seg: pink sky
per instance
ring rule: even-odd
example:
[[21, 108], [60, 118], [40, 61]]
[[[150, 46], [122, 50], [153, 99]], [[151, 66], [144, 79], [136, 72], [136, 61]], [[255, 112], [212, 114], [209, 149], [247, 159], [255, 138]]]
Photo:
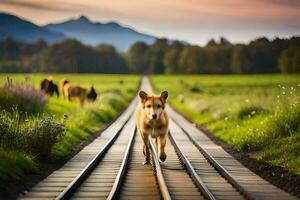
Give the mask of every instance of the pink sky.
[[0, 11], [8, 12], [29, 20], [40, 25], [56, 22], [60, 22], [67, 19], [74, 18], [84, 15], [95, 21], [103, 22], [116, 21], [124, 25], [130, 26], [140, 31], [157, 36], [183, 40], [202, 45], [212, 38], [218, 39], [220, 36], [224, 36], [233, 42], [245, 42], [261, 36], [268, 36], [269, 38], [280, 37], [289, 37], [295, 35], [300, 35], [300, 0], [190, 0], [109, 0], [33, 0], [0, 0]]

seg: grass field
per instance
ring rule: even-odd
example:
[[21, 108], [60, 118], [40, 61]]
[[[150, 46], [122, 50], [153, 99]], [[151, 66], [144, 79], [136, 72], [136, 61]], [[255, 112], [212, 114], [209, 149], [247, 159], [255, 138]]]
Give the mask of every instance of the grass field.
[[279, 166], [295, 174], [300, 174], [300, 85], [300, 75], [194, 75], [189, 76], [152, 76], [151, 80], [155, 87], [157, 93], [165, 89], [169, 91], [170, 98], [169, 101], [175, 108], [183, 113], [197, 124], [205, 124], [213, 134], [225, 141], [239, 151], [245, 151], [249, 152], [253, 158], [264, 161], [272, 165]]
[[[54, 78], [54, 82], [58, 83], [61, 78], [66, 78], [85, 87], [94, 86], [98, 94], [97, 102], [91, 103], [86, 103], [84, 107], [80, 108], [76, 101], [70, 102], [65, 101], [61, 94], [60, 98], [52, 97], [48, 99], [46, 104], [40, 112], [32, 114], [27, 114], [25, 120], [20, 127], [20, 134], [13, 138], [17, 141], [15, 146], [10, 148], [0, 147], [0, 182], [3, 183], [8, 180], [22, 180], [22, 177], [29, 171], [38, 171], [40, 163], [46, 159], [55, 161], [64, 157], [69, 154], [72, 149], [78, 144], [91, 136], [91, 134], [100, 129], [106, 124], [116, 117], [119, 112], [125, 108], [130, 100], [135, 94], [138, 86], [139, 76], [121, 75], [97, 75], [81, 74], [77, 75], [67, 74], [51, 74]], [[18, 144], [22, 138], [22, 129], [24, 132], [33, 127], [40, 127], [40, 131], [46, 129], [46, 133], [48, 127], [43, 128], [41, 124], [47, 124], [44, 126], [50, 126], [53, 121], [57, 122], [54, 127], [59, 125], [63, 126], [64, 132], [57, 142], [51, 147], [51, 151], [46, 158], [38, 158], [39, 154], [29, 153], [22, 148], [18, 148]], [[8, 75], [12, 79], [14, 84], [19, 83], [22, 85], [30, 85], [39, 88], [40, 81], [44, 78], [50, 75], [50, 74], [0, 74], [0, 83], [1, 87], [6, 81]], [[9, 118], [7, 121], [12, 123], [10, 130], [14, 128], [13, 118]], [[4, 113], [5, 108], [3, 108], [4, 102], [0, 103], [0, 111]], [[44, 136], [39, 136], [42, 138], [33, 138], [38, 140], [44, 145], [41, 147], [46, 146], [42, 142]], [[2, 123], [6, 116], [10, 114], [2, 115]], [[0, 131], [5, 130], [0, 125]], [[47, 141], [44, 142], [47, 146]], [[0, 137], [3, 135], [1, 132]]]

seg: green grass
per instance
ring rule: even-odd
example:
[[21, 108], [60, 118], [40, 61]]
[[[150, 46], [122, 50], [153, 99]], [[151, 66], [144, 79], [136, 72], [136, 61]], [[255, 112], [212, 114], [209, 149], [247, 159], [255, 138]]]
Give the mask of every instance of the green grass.
[[239, 151], [247, 151], [255, 158], [266, 162], [272, 165], [279, 166], [295, 174], [300, 174], [300, 113], [300, 75], [198, 75], [185, 76], [179, 75], [177, 76], [153, 76], [151, 79], [155, 87], [157, 93], [163, 90], [168, 90], [170, 95], [169, 101], [175, 108], [184, 113], [197, 124], [205, 124], [213, 134], [225, 141]]
[[[67, 118], [65, 125], [66, 130], [63, 137], [55, 144], [51, 150], [49, 158], [54, 161], [63, 158], [68, 155], [73, 148], [84, 140], [90, 137], [92, 133], [101, 129], [106, 124], [113, 120], [122, 109], [125, 109], [130, 100], [133, 98], [138, 87], [139, 77], [131, 75], [105, 75], [83, 74], [0, 74], [0, 86], [6, 82], [6, 77], [8, 76], [13, 79], [13, 83], [18, 83], [32, 85], [36, 88], [39, 88], [40, 81], [44, 78], [50, 75], [54, 77], [54, 82], [58, 83], [61, 78], [66, 78], [73, 82], [81, 85], [85, 87], [94, 86], [98, 94], [96, 102], [92, 103], [86, 102], [84, 107], [80, 108], [76, 101], [69, 102], [63, 99], [62, 94], [59, 98], [53, 97], [49, 98], [46, 106], [40, 113], [33, 115], [29, 115], [31, 119], [37, 118], [42, 115], [46, 117], [50, 116], [59, 122], [65, 115]], [[26, 151], [26, 153], [17, 149], [0, 149], [0, 182], [15, 180], [21, 180], [28, 171], [37, 171], [39, 163], [44, 162]], [[4, 187], [0, 184], [0, 190]], [[119, 82], [123, 79], [123, 83]]]
[[12, 179], [21, 181], [27, 172], [32, 172], [37, 171], [37, 165], [35, 161], [34, 162], [34, 158], [27, 154], [18, 152], [9, 152], [1, 150], [0, 151], [0, 180], [1, 182], [0, 187], [0, 191], [6, 189], [5, 186], [2, 181], [12, 180]]

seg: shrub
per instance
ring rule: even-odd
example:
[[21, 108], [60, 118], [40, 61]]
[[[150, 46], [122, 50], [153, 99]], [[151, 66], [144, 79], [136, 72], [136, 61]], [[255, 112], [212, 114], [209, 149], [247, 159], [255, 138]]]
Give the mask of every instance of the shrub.
[[200, 87], [196, 85], [192, 85], [194, 86], [191, 86], [189, 90], [192, 92], [198, 93], [199, 92], [203, 92], [200, 88]]
[[268, 112], [267, 110], [259, 106], [255, 105], [250, 105], [246, 106], [243, 106], [239, 107], [239, 108], [236, 114], [237, 118], [242, 119], [246, 118], [247, 117], [249, 118], [256, 115], [263, 114]]
[[64, 119], [63, 122], [56, 122], [53, 116], [43, 117], [39, 119], [36, 119], [30, 123], [26, 124], [21, 134], [23, 134], [26, 142], [26, 147], [25, 151], [29, 152], [34, 155], [39, 157], [41, 159], [47, 158], [51, 152], [51, 150], [54, 144], [59, 141], [59, 140], [64, 134], [65, 129], [64, 124]]
[[2, 87], [0, 87], [0, 110], [6, 110], [12, 112], [15, 107], [17, 107], [20, 112], [23, 113], [35, 114], [43, 110], [47, 102], [47, 98], [44, 92], [35, 89], [31, 86], [24, 84], [25, 85], [17, 84], [12, 84], [12, 83], [8, 78], [8, 82]]
[[[246, 125], [244, 123], [245, 129], [240, 128], [238, 136], [236, 138], [234, 145], [238, 150], [253, 150], [253, 151], [261, 149], [267, 145], [272, 145], [272, 143], [278, 139], [282, 139], [297, 135], [297, 133], [299, 138], [300, 128], [300, 123], [299, 125], [300, 117], [300, 106], [284, 107], [281, 107], [281, 109], [271, 114], [264, 118], [259, 118], [256, 120], [250, 122]], [[257, 127], [255, 128], [246, 128], [247, 127]]]
[[265, 128], [267, 132], [272, 138], [281, 137], [288, 137], [300, 132], [300, 106], [299, 104], [297, 105], [291, 106], [283, 108], [283, 109], [278, 111], [273, 115], [269, 118], [267, 119], [266, 123]]
[[54, 116], [37, 116], [33, 118], [27, 117], [24, 122], [20, 122], [20, 116], [19, 112], [15, 111], [12, 113], [3, 110], [0, 114], [0, 148], [11, 151], [16, 151], [29, 153], [34, 156], [43, 159], [48, 157], [54, 144], [62, 137], [65, 131], [65, 118], [60, 122], [55, 120]]

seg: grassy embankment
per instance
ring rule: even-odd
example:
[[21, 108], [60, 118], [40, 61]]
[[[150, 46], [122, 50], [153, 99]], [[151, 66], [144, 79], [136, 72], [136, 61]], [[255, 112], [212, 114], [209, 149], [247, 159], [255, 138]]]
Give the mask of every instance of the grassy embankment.
[[[106, 124], [115, 118], [120, 111], [126, 107], [130, 100], [135, 94], [139, 80], [139, 76], [107, 75], [68, 75], [70, 74], [60, 75], [52, 74], [55, 84], [62, 78], [66, 77], [71, 81], [87, 87], [93, 84], [98, 94], [98, 98], [96, 102], [92, 103], [86, 103], [83, 109], [79, 107], [76, 101], [70, 102], [65, 101], [61, 94], [60, 98], [52, 97], [47, 99], [41, 103], [36, 105], [35, 99], [34, 95], [18, 94], [26, 100], [16, 101], [17, 106], [11, 106], [13, 99], [5, 94], [0, 94], [0, 110], [1, 114], [0, 121], [0, 137], [1, 141], [0, 150], [0, 190], [5, 188], [5, 182], [12, 180], [21, 180], [27, 172], [38, 171], [40, 164], [46, 160], [54, 161], [62, 158], [68, 155], [75, 146], [84, 140], [90, 137], [92, 133], [99, 130]], [[0, 85], [3, 86], [6, 81], [7, 76], [11, 77], [14, 83], [21, 83], [21, 85], [30, 85], [38, 89], [41, 80], [49, 75], [42, 74], [0, 74]], [[19, 114], [21, 109], [24, 114]]]
[[210, 75], [188, 76], [153, 76], [152, 79], [157, 93], [162, 90], [168, 90], [170, 94], [170, 102], [175, 108], [183, 113], [197, 124], [205, 124], [213, 134], [229, 144], [239, 151], [245, 151], [250, 152], [251, 157], [261, 161], [265, 161], [271, 165], [279, 166], [295, 174], [300, 174], [300, 75]]

